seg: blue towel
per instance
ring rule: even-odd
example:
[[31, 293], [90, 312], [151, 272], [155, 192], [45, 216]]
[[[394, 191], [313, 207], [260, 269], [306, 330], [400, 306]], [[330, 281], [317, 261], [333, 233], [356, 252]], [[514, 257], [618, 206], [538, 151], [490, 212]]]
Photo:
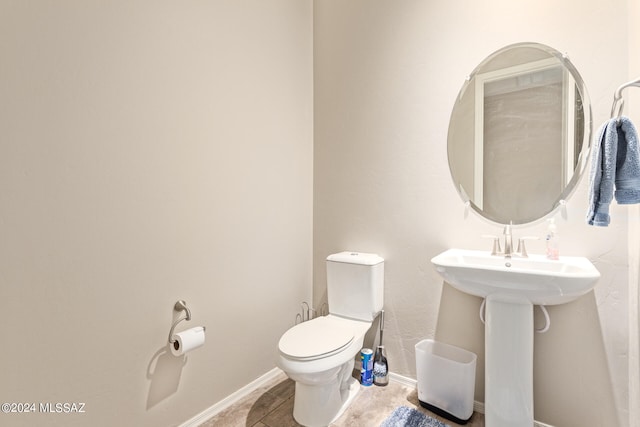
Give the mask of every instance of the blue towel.
[[590, 179], [589, 198], [589, 210], [587, 216], [588, 224], [598, 226], [606, 226], [610, 223], [609, 206], [614, 197], [619, 204], [631, 204], [640, 203], [640, 150], [638, 134], [635, 127], [629, 118], [623, 116], [618, 119], [610, 119], [601, 126], [598, 132], [593, 149]]

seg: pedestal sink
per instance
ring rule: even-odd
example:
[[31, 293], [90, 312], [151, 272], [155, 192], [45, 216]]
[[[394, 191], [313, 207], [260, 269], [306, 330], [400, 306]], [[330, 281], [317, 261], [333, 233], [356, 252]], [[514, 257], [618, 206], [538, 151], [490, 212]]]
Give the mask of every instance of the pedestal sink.
[[533, 427], [533, 305], [552, 305], [570, 302], [590, 291], [601, 277], [598, 271], [588, 259], [581, 257], [562, 257], [558, 260], [549, 260], [539, 255], [531, 255], [526, 258], [497, 256], [481, 251], [449, 249], [430, 260], [444, 280], [460, 291], [486, 299], [485, 344], [485, 423], [487, 427]]

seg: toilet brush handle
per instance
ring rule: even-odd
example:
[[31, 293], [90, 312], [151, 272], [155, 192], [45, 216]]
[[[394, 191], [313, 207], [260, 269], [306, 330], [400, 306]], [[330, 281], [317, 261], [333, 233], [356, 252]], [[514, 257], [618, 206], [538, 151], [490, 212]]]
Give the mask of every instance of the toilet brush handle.
[[384, 322], [384, 310], [381, 310], [380, 323], [380, 338], [379, 345], [383, 345], [383, 340]]

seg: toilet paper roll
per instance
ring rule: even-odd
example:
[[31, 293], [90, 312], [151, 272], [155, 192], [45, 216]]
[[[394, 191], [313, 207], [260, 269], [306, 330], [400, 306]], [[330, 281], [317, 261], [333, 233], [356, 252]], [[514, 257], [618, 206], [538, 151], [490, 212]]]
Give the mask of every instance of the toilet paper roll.
[[202, 326], [197, 326], [175, 334], [173, 337], [174, 342], [170, 345], [172, 354], [175, 356], [180, 356], [203, 345], [205, 341], [205, 328]]

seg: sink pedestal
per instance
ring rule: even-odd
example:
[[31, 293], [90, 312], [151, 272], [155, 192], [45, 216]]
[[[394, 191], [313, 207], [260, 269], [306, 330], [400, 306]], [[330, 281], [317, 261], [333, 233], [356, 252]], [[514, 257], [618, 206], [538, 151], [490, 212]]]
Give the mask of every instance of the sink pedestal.
[[531, 302], [514, 299], [506, 301], [489, 295], [486, 300], [485, 343], [485, 423], [487, 427], [532, 427], [534, 422], [533, 411], [533, 306]]
[[486, 299], [485, 346], [485, 426], [490, 427], [532, 427], [534, 422], [533, 413], [533, 305], [549, 305], [569, 303], [592, 290], [601, 275], [590, 261], [583, 257], [571, 257], [563, 256], [558, 260], [549, 260], [543, 255], [530, 255], [525, 258], [509, 258], [494, 256], [487, 252], [457, 249], [450, 249], [431, 259], [439, 274], [449, 283], [460, 291]]

